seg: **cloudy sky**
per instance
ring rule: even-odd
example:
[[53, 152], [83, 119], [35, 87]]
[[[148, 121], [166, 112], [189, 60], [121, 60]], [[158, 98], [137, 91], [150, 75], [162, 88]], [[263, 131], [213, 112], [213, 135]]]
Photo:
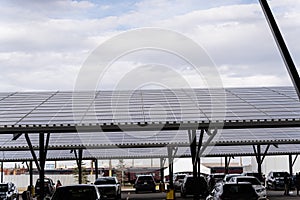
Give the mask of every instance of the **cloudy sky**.
[[[73, 90], [79, 73], [83, 65], [91, 53], [104, 42], [117, 35], [133, 29], [148, 27], [162, 28], [175, 31], [193, 40], [205, 50], [215, 64], [225, 87], [262, 86], [281, 86], [292, 85], [289, 77], [257, 0], [200, 0], [136, 0], [128, 1], [106, 0], [75, 1], [67, 0], [40, 1], [34, 0], [24, 1], [20, 0], [0, 1], [0, 91], [26, 91], [49, 90]], [[300, 0], [270, 0], [269, 3], [273, 11], [296, 65], [300, 63], [300, 47], [298, 38], [300, 34]], [[115, 85], [132, 66], [145, 66], [149, 60], [149, 56], [144, 59], [134, 60], [141, 56], [138, 54], [121, 59], [111, 67], [103, 80], [102, 88], [113, 89]], [[180, 67], [181, 62], [177, 61], [172, 68], [185, 79], [187, 79], [192, 87], [202, 87], [201, 82], [190, 67]], [[161, 74], [160, 68], [147, 65], [144, 76]], [[160, 63], [159, 58], [168, 60], [168, 56], [163, 54], [155, 57], [155, 63]], [[178, 81], [166, 72], [166, 77], [172, 81]], [[152, 54], [147, 51], [143, 54]]]

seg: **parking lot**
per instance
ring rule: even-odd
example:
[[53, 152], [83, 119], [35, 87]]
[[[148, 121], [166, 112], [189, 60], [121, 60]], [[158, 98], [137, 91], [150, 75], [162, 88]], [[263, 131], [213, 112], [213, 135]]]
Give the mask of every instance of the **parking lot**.
[[[148, 199], [159, 200], [166, 199], [166, 193], [158, 193], [152, 194], [154, 193], [135, 194], [135, 192], [123, 192], [122, 195], [122, 200], [124, 199], [125, 200], [131, 199], [132, 200], [139, 200]], [[296, 196], [295, 191], [292, 192], [290, 196], [285, 196], [283, 195], [283, 191], [268, 191], [268, 196], [270, 200], [277, 200], [300, 199], [300, 196]], [[176, 199], [179, 200], [188, 199], [192, 199], [193, 197], [191, 196], [186, 198], [182, 198], [180, 197], [180, 193], [176, 193]]]

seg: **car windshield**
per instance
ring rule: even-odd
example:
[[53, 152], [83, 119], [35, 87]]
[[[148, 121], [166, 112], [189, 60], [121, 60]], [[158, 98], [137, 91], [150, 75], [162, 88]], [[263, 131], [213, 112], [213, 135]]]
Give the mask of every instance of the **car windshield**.
[[177, 175], [175, 180], [184, 179], [186, 175]]
[[225, 181], [228, 182], [231, 178], [237, 176], [241, 176], [239, 174], [235, 174], [233, 175], [229, 175], [225, 176]]
[[243, 197], [248, 198], [252, 196], [255, 196], [255, 192], [252, 186], [248, 184], [238, 184], [236, 185], [224, 185], [223, 194], [224, 197], [233, 197], [240, 196], [238, 197], [245, 196]]
[[248, 182], [252, 184], [253, 185], [261, 185], [261, 184], [257, 178], [250, 178], [246, 177], [244, 178], [240, 177], [242, 178], [237, 178], [237, 181], [240, 182]]
[[215, 174], [212, 176], [216, 179], [223, 179], [225, 176], [225, 174]]
[[153, 178], [150, 176], [140, 176], [139, 178], [138, 176], [138, 181], [153, 181]]
[[52, 198], [52, 200], [89, 200], [93, 200], [97, 199], [96, 195], [95, 188], [87, 186], [87, 187], [80, 186], [76, 186], [74, 187], [61, 187], [57, 189]]
[[0, 191], [3, 192], [7, 192], [8, 190], [8, 184], [0, 184]]
[[95, 181], [95, 185], [99, 185], [112, 184], [116, 184], [116, 182], [115, 178], [100, 178]]
[[273, 176], [276, 177], [285, 177], [283, 176], [288, 175], [288, 173], [286, 172], [274, 172]]
[[[44, 179], [44, 183], [50, 183], [50, 180], [48, 179]], [[41, 182], [40, 181], [40, 179], [37, 179], [37, 183]]]

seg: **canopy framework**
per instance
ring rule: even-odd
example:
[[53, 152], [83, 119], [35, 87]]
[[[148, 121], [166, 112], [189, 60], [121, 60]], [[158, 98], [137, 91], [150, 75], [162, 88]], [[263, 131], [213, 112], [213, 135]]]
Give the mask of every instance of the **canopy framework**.
[[[17, 160], [21, 161], [32, 160], [39, 161], [43, 164], [46, 155], [48, 160], [67, 160], [71, 159], [79, 161], [83, 159], [95, 160], [99, 159], [154, 158], [170, 158], [168, 150], [176, 148], [176, 154], [172, 153], [172, 157], [191, 157], [193, 152], [194, 167], [201, 165], [198, 157], [209, 156], [247, 156], [254, 155], [259, 159], [261, 155], [253, 152], [253, 145], [259, 145], [263, 148], [268, 145], [268, 149], [263, 156], [270, 155], [299, 154], [299, 148], [294, 148], [300, 141], [299, 135], [300, 125], [300, 104], [294, 89], [290, 87], [276, 87], [272, 88], [235, 88], [213, 91], [206, 89], [178, 89], [174, 91], [166, 90], [110, 91], [97, 91], [96, 94], [87, 92], [35, 92], [13, 93], [0, 93], [0, 139], [2, 154], [1, 161], [8, 161]], [[217, 94], [225, 97], [226, 101], [213, 104], [211, 99]], [[46, 133], [49, 137], [46, 142], [41, 142], [40, 135]], [[71, 154], [70, 150], [80, 152], [80, 159]], [[195, 133], [195, 137], [188, 137], [189, 130]], [[28, 150], [28, 140], [31, 144], [31, 155]], [[36, 155], [36, 159], [32, 159], [32, 155]], [[272, 148], [277, 145], [281, 148]], [[31, 138], [26, 140], [26, 135]], [[200, 134], [200, 138], [196, 135]]]
[[[264, 87], [262, 88], [232, 88], [210, 92], [215, 89], [177, 89], [173, 91], [167, 90], [108, 91], [99, 91], [95, 93], [85, 92], [34, 92], [12, 93], [0, 93], [0, 132], [17, 134], [28, 133], [33, 144], [32, 150], [39, 150], [38, 137], [34, 133], [52, 133], [47, 150], [82, 149], [144, 148], [160, 148], [168, 146], [186, 147], [190, 145], [187, 135], [188, 130], [205, 130], [203, 137], [203, 142], [211, 146], [221, 146], [267, 144], [298, 144], [300, 140], [299, 135], [300, 117], [300, 103], [293, 87]], [[29, 150], [23, 136], [15, 141], [11, 141], [6, 135], [0, 134], [1, 151], [12, 151]], [[226, 96], [226, 102], [220, 102], [227, 106], [225, 110], [213, 107], [211, 99], [217, 94]], [[210, 137], [208, 133], [212, 123], [217, 129], [219, 124], [223, 125], [224, 130], [219, 130], [215, 137]], [[218, 111], [225, 112], [224, 119], [213, 122], [212, 110], [217, 112], [216, 116], [223, 116]], [[73, 114], [74, 110], [80, 113], [80, 120]], [[168, 156], [163, 154], [158, 157]], [[246, 154], [250, 152], [240, 152]], [[240, 137], [236, 137], [237, 133]]]

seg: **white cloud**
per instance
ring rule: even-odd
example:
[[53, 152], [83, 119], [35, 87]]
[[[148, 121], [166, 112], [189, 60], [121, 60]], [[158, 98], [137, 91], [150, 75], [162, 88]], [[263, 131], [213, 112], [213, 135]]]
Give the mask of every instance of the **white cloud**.
[[[0, 68], [2, 72], [0, 76], [1, 86], [0, 90], [4, 91], [21, 90], [40, 90], [73, 89], [73, 85], [80, 67], [90, 52], [102, 42], [114, 35], [130, 28], [150, 26], [165, 28], [177, 31], [191, 38], [204, 47], [208, 52], [217, 65], [226, 86], [240, 86], [285, 85], [290, 83], [286, 70], [258, 3], [254, 4], [238, 4], [242, 1], [215, 1], [208, 6], [203, 3], [196, 4], [192, 1], [142, 1], [132, 4], [130, 8], [125, 3], [119, 6], [125, 10], [101, 17], [101, 12], [107, 12], [114, 8], [113, 4], [100, 4], [96, 2], [80, 1], [58, 1], [30, 1], [25, 3], [18, 1], [1, 3], [0, 10], [1, 15], [0, 22]], [[272, 0], [270, 4], [275, 12], [278, 22], [296, 63], [300, 62], [300, 48], [297, 41], [300, 34], [300, 4], [299, 0], [290, 0], [286, 1]], [[199, 84], [193, 74], [183, 68], [182, 73], [195, 85]], [[120, 68], [117, 73], [125, 73]]]

